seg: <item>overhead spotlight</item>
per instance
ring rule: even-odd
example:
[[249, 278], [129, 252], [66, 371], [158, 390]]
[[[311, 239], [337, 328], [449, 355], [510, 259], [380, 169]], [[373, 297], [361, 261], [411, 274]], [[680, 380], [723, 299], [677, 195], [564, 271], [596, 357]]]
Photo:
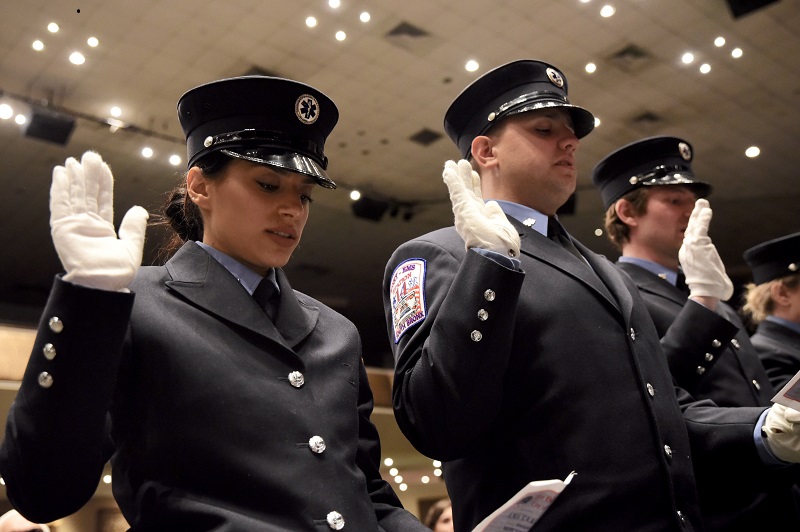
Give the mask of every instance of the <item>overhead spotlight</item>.
[[344, 41], [346, 38], [346, 34], [345, 32], [340, 30], [335, 33], [335, 37], [337, 41]]
[[370, 21], [371, 17], [369, 13], [365, 11], [360, 14], [360, 20], [365, 23]]
[[351, 207], [353, 212], [356, 217], [362, 218], [374, 221], [379, 221], [388, 209], [390, 204], [387, 201], [379, 200], [362, 195], [360, 198], [352, 202]]
[[91, 47], [97, 47], [99, 44], [99, 40], [95, 37], [89, 37], [87, 40], [87, 44]]
[[47, 29], [52, 33], [56, 33], [59, 31], [59, 27], [57, 23], [53, 22], [52, 22], [48, 24]]
[[40, 51], [44, 49], [44, 45], [42, 41], [40, 40], [35, 40], [32, 44], [32, 48], [37, 51]]
[[317, 24], [317, 19], [312, 16], [308, 16], [305, 22], [308, 27], [315, 27]]

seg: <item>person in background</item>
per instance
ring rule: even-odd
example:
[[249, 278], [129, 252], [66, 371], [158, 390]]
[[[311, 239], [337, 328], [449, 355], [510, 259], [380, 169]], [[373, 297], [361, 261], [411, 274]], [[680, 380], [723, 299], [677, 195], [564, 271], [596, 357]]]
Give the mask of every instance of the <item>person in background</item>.
[[745, 251], [743, 258], [751, 269], [754, 282], [746, 286], [744, 310], [758, 326], [751, 340], [757, 351], [774, 387], [779, 391], [800, 369], [800, 233], [795, 233], [764, 242]]
[[[707, 199], [712, 187], [696, 177], [692, 168], [694, 149], [686, 139], [669, 136], [658, 136], [635, 141], [612, 152], [596, 164], [591, 177], [600, 192], [606, 209], [605, 222], [606, 235], [622, 254], [616, 263], [635, 283], [661, 337], [675, 324], [697, 338], [704, 337], [693, 344], [694, 349], [676, 352], [668, 360], [671, 373], [677, 384], [697, 399], [711, 399], [719, 406], [742, 407], [769, 407], [775, 393], [747, 332], [736, 311], [724, 302], [732, 296], [733, 288], [717, 251], [708, 234], [712, 211]], [[788, 475], [785, 482], [776, 482], [774, 478], [762, 485], [751, 483], [732, 492], [703, 486], [716, 484], [699, 481], [701, 505], [707, 530], [744, 530], [792, 523], [800, 529], [800, 519], [789, 494], [794, 475]], [[707, 475], [718, 478], [729, 476], [730, 484], [736, 485], [736, 469], [706, 470]], [[735, 336], [723, 344], [718, 338], [727, 330], [735, 331]], [[698, 278], [719, 279], [717, 286], [697, 282]], [[698, 250], [694, 257], [685, 252], [690, 249]], [[714, 312], [702, 312], [700, 304]], [[704, 472], [703, 463], [696, 468]]]
[[[532, 480], [565, 479], [572, 470], [578, 473], [536, 524], [536, 531], [682, 531], [703, 529], [693, 467], [697, 462], [736, 470], [741, 484], [772, 471], [768, 464], [800, 461], [800, 416], [800, 412], [780, 407], [721, 408], [708, 401], [697, 401], [674, 386], [656, 329], [634, 283], [607, 260], [591, 252], [562, 228], [555, 214], [575, 190], [577, 178], [576, 154], [581, 139], [594, 128], [594, 115], [568, 101], [566, 77], [557, 67], [539, 60], [518, 60], [493, 69], [470, 84], [449, 106], [443, 125], [464, 159], [445, 163], [443, 178], [450, 194], [455, 224], [403, 243], [391, 256], [385, 270], [383, 291], [387, 328], [395, 359], [393, 405], [399, 427], [421, 453], [443, 461], [444, 477], [453, 506], [455, 531], [468, 532]], [[677, 329], [667, 334], [664, 350], [689, 349], [687, 334]], [[408, 299], [418, 301], [417, 311], [409, 311]], [[712, 312], [698, 304], [697, 312]]]
[[148, 212], [140, 207], [131, 207], [115, 233], [112, 211], [113, 181], [109, 167], [93, 151], [54, 169], [51, 193], [52, 239], [67, 274], [56, 276], [16, 401], [11, 408], [0, 454], [0, 467], [10, 502], [29, 519], [49, 521], [77, 511], [93, 495], [107, 460], [111, 457], [113, 494], [132, 531], [169, 530], [256, 532], [342, 530], [407, 532], [427, 529], [403, 508], [389, 484], [379, 476], [380, 448], [377, 430], [369, 420], [373, 405], [357, 331], [350, 321], [318, 301], [293, 289], [282, 269], [299, 244], [316, 190], [336, 188], [327, 171], [324, 143], [339, 118], [335, 104], [321, 91], [297, 81], [261, 75], [219, 80], [189, 90], [178, 101], [178, 114], [187, 141], [188, 169], [184, 182], [170, 194], [164, 214], [183, 244], [165, 265], [140, 267]]
[[423, 521], [426, 526], [434, 532], [454, 532], [453, 524], [452, 509], [450, 498], [444, 498], [433, 504], [428, 510]]

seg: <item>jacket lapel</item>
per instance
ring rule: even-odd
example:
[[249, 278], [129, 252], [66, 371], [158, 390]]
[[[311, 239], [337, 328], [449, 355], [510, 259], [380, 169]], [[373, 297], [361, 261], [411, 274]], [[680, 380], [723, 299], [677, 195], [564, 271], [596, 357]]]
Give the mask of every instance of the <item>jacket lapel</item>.
[[634, 264], [622, 262], [618, 262], [617, 266], [628, 274], [640, 289], [645, 291], [672, 301], [681, 306], [686, 303], [686, 296], [677, 288], [673, 286], [667, 281], [648, 271]]
[[596, 260], [590, 260], [589, 256], [595, 255], [578, 242], [573, 239], [573, 243], [589, 262], [590, 268], [585, 264], [581, 264], [578, 259], [561, 246], [534, 230], [522, 224], [512, 217], [508, 217], [509, 220], [519, 232], [522, 253], [548, 264], [579, 280], [588, 286], [613, 307], [619, 310], [619, 305], [605, 284], [607, 275], [601, 275], [596, 266]]
[[[277, 324], [273, 325], [252, 297], [233, 275], [212, 257], [193, 242], [188, 242], [167, 262], [166, 267], [172, 279], [165, 282], [168, 287], [196, 305], [218, 316], [224, 320], [240, 325], [287, 347], [292, 348], [313, 330], [319, 309], [302, 307], [282, 271], [278, 270], [278, 276], [281, 293]], [[285, 332], [281, 327], [286, 326]]]

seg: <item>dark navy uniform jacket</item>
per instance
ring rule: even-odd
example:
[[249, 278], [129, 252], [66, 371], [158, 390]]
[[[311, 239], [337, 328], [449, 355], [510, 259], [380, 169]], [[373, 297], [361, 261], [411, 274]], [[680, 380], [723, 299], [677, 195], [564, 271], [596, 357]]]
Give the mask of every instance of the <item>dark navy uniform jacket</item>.
[[800, 334], [793, 330], [781, 324], [766, 320], [758, 324], [755, 334], [751, 338], [751, 342], [757, 351], [774, 387], [779, 391], [800, 369]]
[[[578, 474], [536, 525], [536, 531], [669, 531], [702, 530], [693, 466], [699, 460], [715, 467], [734, 468], [743, 483], [765, 470], [756, 453], [753, 431], [763, 407], [724, 409], [676, 392], [656, 330], [635, 285], [609, 261], [574, 242], [594, 270], [554, 242], [510, 218], [521, 236], [521, 272], [509, 269], [473, 251], [465, 251], [463, 241], [452, 227], [433, 232], [403, 244], [391, 257], [385, 272], [384, 301], [396, 364], [393, 397], [396, 418], [405, 435], [424, 454], [444, 461], [444, 477], [453, 503], [456, 532], [468, 531], [531, 480], [564, 479], [573, 469]], [[708, 332], [700, 330], [675, 335], [674, 347], [706, 345]], [[418, 313], [408, 313], [402, 302], [418, 280], [422, 288], [412, 302]], [[415, 273], [408, 287], [401, 284], [406, 266], [423, 266], [424, 274]]]
[[[687, 296], [680, 290], [651, 272], [635, 264], [618, 261], [617, 266], [629, 275], [636, 284], [654, 322], [659, 335], [664, 336], [671, 326], [697, 328], [720, 332], [720, 336], [732, 326], [736, 328], [735, 337], [724, 343], [718, 341], [702, 346], [699, 351], [672, 351], [668, 359], [670, 370], [678, 385], [689, 391], [697, 399], [710, 399], [720, 406], [742, 407], [769, 406], [775, 391], [737, 313], [724, 302], [720, 302], [716, 313], [709, 310], [694, 313], [695, 317], [687, 323], [685, 316], [691, 307], [702, 306], [695, 303], [687, 303]], [[790, 486], [799, 473], [795, 467], [776, 473], [775, 478], [767, 482], [742, 483], [734, 468], [726, 469], [705, 468], [700, 464], [697, 472], [701, 505], [708, 530], [716, 531], [767, 529], [793, 525], [800, 529], [800, 518], [791, 497]]]
[[[356, 329], [351, 322], [314, 299], [293, 290], [280, 270], [277, 277], [281, 292], [277, 330], [239, 282], [210, 255], [190, 241], [164, 267], [142, 267], [128, 294], [95, 290], [56, 280], [21, 387], [10, 414], [0, 457], [0, 467], [11, 503], [30, 519], [43, 523], [75, 512], [93, 495], [105, 463], [113, 451], [113, 494], [133, 530], [252, 531], [329, 531], [344, 522], [344, 530], [427, 530], [412, 515], [403, 510], [393, 490], [379, 475], [380, 450], [377, 431], [369, 419], [373, 405]], [[43, 371], [53, 380], [48, 388], [39, 385]], [[64, 330], [48, 325], [53, 316], [59, 318]]]

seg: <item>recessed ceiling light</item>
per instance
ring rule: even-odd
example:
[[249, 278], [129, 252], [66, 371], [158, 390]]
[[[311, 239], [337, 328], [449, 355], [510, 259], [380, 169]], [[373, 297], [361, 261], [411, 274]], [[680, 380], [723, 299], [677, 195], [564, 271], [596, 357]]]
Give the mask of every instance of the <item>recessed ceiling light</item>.
[[743, 54], [743, 53], [742, 49], [737, 47], [738, 48], [734, 48], [731, 52], [732, 57], [736, 58], [740, 58]]
[[91, 47], [97, 47], [99, 44], [99, 40], [95, 37], [89, 37], [87, 40], [87, 44]]
[[170, 156], [169, 160], [170, 164], [174, 166], [178, 166], [181, 162], [181, 157], [175, 154], [174, 154]]
[[399, 486], [400, 491], [406, 491], [408, 488], [407, 484], [403, 483], [402, 482]]
[[152, 157], [154, 153], [152, 149], [148, 147], [144, 147], [141, 152], [142, 156], [146, 158], [150, 158]]
[[340, 0], [328, 0], [330, 1], [328, 3], [330, 7], [335, 9], [340, 7], [341, 4]]
[[437, 468], [437, 469], [434, 470], [434, 476], [439, 477], [442, 475], [442, 470]]
[[594, 125], [595, 127], [599, 127], [601, 125], [601, 121], [598, 117], [594, 117]]
[[107, 474], [103, 476], [103, 482], [106, 484], [110, 484], [112, 480], [112, 479], [111, 475]]
[[81, 65], [85, 63], [85, 57], [79, 52], [73, 52], [69, 57], [69, 61], [74, 64], [77, 65]]
[[706, 63], [704, 63], [699, 67], [699, 71], [703, 74], [706, 74], [710, 72], [711, 68], [710, 64]]
[[15, 122], [20, 125], [22, 125], [26, 123], [27, 121], [27, 119], [25, 115], [19, 114], [15, 116]]
[[430, 478], [426, 475], [423, 475], [421, 478], [421, 482], [424, 484], [428, 484], [430, 482]]
[[721, 37], [717, 37], [714, 41], [714, 45], [718, 47], [720, 47], [724, 46], [726, 42], [725, 38], [720, 36]]
[[474, 72], [475, 71], [479, 68], [479, 64], [477, 61], [473, 60], [468, 60], [465, 65], [465, 69], [470, 72]]
[[609, 5], [606, 5], [601, 8], [600, 15], [605, 18], [606, 18], [610, 17], [614, 15], [616, 10], [613, 6]]
[[434, 468], [439, 468], [442, 466], [442, 462], [438, 460], [434, 460], [433, 459], [432, 464]]
[[585, 67], [585, 71], [588, 73], [593, 73], [595, 72], [597, 68], [596, 64], [589, 62]]
[[311, 16], [307, 17], [305, 22], [308, 27], [315, 27], [317, 24], [317, 20], [314, 16]]
[[398, 469], [393, 467], [389, 471], [390, 476], [397, 476], [399, 473]]
[[599, 237], [603, 235], [603, 230], [599, 228], [596, 228], [594, 232], [595, 236]]
[[388, 457], [383, 460], [385, 466], [389, 467], [393, 465], [393, 459], [389, 457]]
[[11, 106], [7, 104], [0, 104], [0, 119], [6, 120], [12, 117], [13, 115], [13, 110]]
[[44, 45], [42, 41], [38, 40], [35, 40], [32, 44], [32, 48], [37, 51], [40, 51], [44, 49]]
[[745, 151], [745, 155], [750, 158], [752, 158], [756, 157], [760, 155], [760, 149], [756, 146], [751, 146]]
[[352, 190], [350, 194], [350, 199], [354, 201], [358, 200], [361, 196], [361, 193], [357, 190]]
[[366, 11], [361, 13], [359, 19], [360, 17], [361, 22], [365, 22], [363, 23], [369, 22], [369, 21], [371, 18], [370, 14]]
[[581, 3], [588, 3], [592, 0], [580, 0]]
[[346, 38], [346, 34], [345, 32], [340, 30], [341, 31], [337, 31], [335, 35], [336, 40], [340, 41], [344, 41]]
[[52, 22], [48, 24], [47, 28], [51, 33], [55, 33], [59, 31], [59, 27], [57, 23], [53, 22]]
[[694, 57], [693, 53], [689, 52], [687, 52], [682, 55], [681, 60], [684, 64], [690, 64], [694, 61]]
[[111, 116], [116, 117], [120, 117], [122, 113], [122, 109], [117, 106], [112, 106], [114, 107], [111, 107], [109, 113], [110, 111]]

